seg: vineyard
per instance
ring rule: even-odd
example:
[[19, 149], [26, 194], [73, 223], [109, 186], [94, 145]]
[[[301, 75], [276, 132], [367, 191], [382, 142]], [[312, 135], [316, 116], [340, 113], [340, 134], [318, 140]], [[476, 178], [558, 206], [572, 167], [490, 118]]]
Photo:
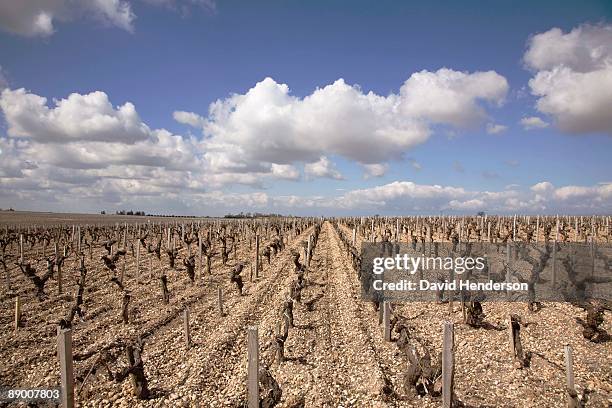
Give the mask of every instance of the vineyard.
[[[490, 259], [490, 273], [503, 273], [512, 256], [535, 269], [549, 263], [560, 276], [573, 267], [563, 253], [562, 246], [573, 241], [590, 248], [594, 265], [611, 277], [612, 259], [610, 217], [537, 216], [411, 217], [212, 219], [178, 219], [145, 217], [83, 216], [71, 219], [21, 218], [4, 213], [0, 219], [1, 285], [0, 385], [16, 388], [62, 388], [62, 404], [69, 406], [108, 407], [214, 406], [311, 407], [335, 406], [598, 407], [612, 406], [611, 299], [592, 297], [582, 301], [539, 302], [532, 298], [523, 301], [485, 302], [448, 293], [434, 302], [393, 302], [365, 300], [362, 295], [361, 248], [366, 243], [402, 243], [424, 251], [436, 242], [460, 245], [483, 242], [498, 246], [498, 257]], [[524, 243], [539, 243], [545, 248], [538, 259], [525, 255]], [[593, 282], [572, 282], [579, 290]], [[609, 284], [604, 276], [598, 283]]]

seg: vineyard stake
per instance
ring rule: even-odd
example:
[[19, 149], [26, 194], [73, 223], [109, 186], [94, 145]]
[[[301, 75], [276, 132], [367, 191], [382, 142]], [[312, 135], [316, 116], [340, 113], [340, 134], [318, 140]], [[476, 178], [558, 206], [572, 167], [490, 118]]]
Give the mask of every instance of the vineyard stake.
[[308, 267], [310, 263], [311, 254], [312, 242], [312, 235], [309, 235], [308, 240], [307, 252], [306, 261], [306, 266]]
[[224, 315], [223, 308], [223, 300], [222, 293], [222, 289], [219, 285], [218, 290], [218, 309], [220, 316], [222, 316]]
[[61, 375], [61, 391], [60, 395], [62, 408], [71, 408], [75, 406], [74, 401], [74, 386], [73, 365], [72, 342], [72, 333], [70, 329], [63, 329], [58, 326], [57, 331], [58, 335], [57, 339], [58, 353]]
[[23, 234], [20, 234], [20, 240], [19, 244], [20, 254], [20, 262], [22, 265], [24, 261], [23, 244]]
[[[511, 248], [510, 243], [511, 242], [507, 241], [506, 258], [506, 282], [509, 284], [511, 281]], [[509, 289], [507, 292], [507, 298], [510, 299], [511, 295], [511, 293]]]
[[184, 334], [186, 346], [187, 351], [190, 347], [191, 343], [190, 331], [189, 322], [189, 308], [185, 306], [185, 309], [183, 313], [184, 327]]
[[198, 266], [199, 276], [200, 278], [203, 276], [202, 265], [202, 238], [200, 234], [198, 234]]
[[384, 340], [387, 341], [391, 341], [390, 315], [390, 305], [388, 301], [384, 301], [383, 304], [383, 324]]
[[555, 288], [556, 286], [556, 260], [557, 254], [556, 256], [557, 248], [557, 243], [556, 238], [553, 244], [552, 259], [552, 287]]
[[516, 349], [514, 331], [512, 322], [512, 318], [510, 315], [508, 318], [508, 326], [509, 344], [509, 348], [512, 358], [514, 358], [516, 354]]
[[[449, 315], [452, 315], [454, 311], [453, 308], [454, 308], [453, 304], [454, 298], [454, 290], [447, 290], [449, 300], [449, 304], [448, 311]], [[455, 278], [454, 277], [454, 270], [450, 268], [449, 273], [449, 282], [454, 282]]]
[[256, 249], [255, 258], [255, 278], [256, 280], [259, 276], [259, 235], [256, 235], [256, 240], [255, 251]]
[[250, 326], [248, 329], [248, 408], [259, 408], [259, 385], [258, 381], [259, 361], [258, 329], [257, 326]]
[[21, 301], [19, 296], [15, 296], [15, 320], [14, 325], [16, 330], [18, 329], [20, 325], [21, 315], [22, 311], [21, 310]]
[[137, 239], [136, 242], [137, 247], [136, 248], [136, 276], [138, 281], [140, 281], [140, 244], [141, 246], [139, 239]]
[[454, 357], [453, 353], [454, 343], [453, 322], [444, 322], [443, 327], [443, 344], [442, 367], [442, 392], [443, 408], [451, 408], [453, 404], [453, 392], [454, 370]]
[[566, 376], [566, 383], [568, 395], [567, 404], [569, 408], [575, 408], [579, 406], [576, 399], [577, 396], [575, 388], [573, 368], [573, 357], [572, 348], [569, 344], [564, 347], [565, 360]]

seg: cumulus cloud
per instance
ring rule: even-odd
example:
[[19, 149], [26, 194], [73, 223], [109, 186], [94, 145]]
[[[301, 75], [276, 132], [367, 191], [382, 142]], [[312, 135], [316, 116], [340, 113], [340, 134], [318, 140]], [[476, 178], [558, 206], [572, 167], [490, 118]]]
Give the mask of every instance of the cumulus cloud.
[[524, 129], [527, 130], [542, 128], [544, 128], [548, 127], [548, 124], [539, 117], [525, 117], [520, 120], [520, 122]]
[[290, 165], [284, 165], [272, 163], [271, 167], [271, 171], [273, 175], [279, 178], [290, 180], [298, 180], [300, 176], [299, 172], [294, 166]]
[[[179, 122], [202, 127], [204, 137], [177, 135], [163, 129], [150, 129], [130, 102], [114, 105], [105, 93], [74, 94], [52, 101], [23, 89], [5, 89], [0, 96], [0, 107], [7, 125], [7, 136], [0, 135], [0, 204], [23, 208], [24, 203], [43, 203], [56, 210], [94, 210], [105, 204], [118, 208], [176, 209], [182, 213], [220, 212], [263, 208], [296, 213], [378, 212], [395, 213], [452, 211], [468, 212], [482, 209], [491, 212], [577, 210], [610, 211], [610, 182], [592, 186], [562, 186], [558, 188], [547, 182], [539, 183], [522, 192], [514, 185], [502, 191], [472, 191], [460, 186], [418, 184], [411, 181], [398, 181], [370, 188], [342, 192], [337, 196], [275, 196], [264, 193], [231, 193], [220, 190], [229, 183], [259, 187], [272, 179], [299, 180], [302, 163], [306, 178], [325, 177], [339, 180], [343, 178], [330, 158], [339, 157], [357, 162], [371, 178], [383, 176], [388, 167], [386, 160], [405, 157], [406, 149], [428, 138], [433, 117], [411, 116], [400, 109], [403, 96], [393, 94], [382, 97], [338, 81], [302, 98], [293, 97], [286, 86], [267, 78], [244, 94], [237, 94], [212, 104], [206, 116], [177, 110], [174, 116]], [[463, 171], [461, 163], [454, 163], [457, 171]], [[414, 168], [420, 165], [408, 158]]]
[[115, 107], [104, 92], [94, 92], [84, 95], [74, 93], [49, 105], [47, 99], [22, 89], [4, 89], [0, 95], [0, 107], [7, 125], [7, 136], [0, 136], [0, 180], [5, 197], [18, 197], [23, 200], [39, 200], [45, 191], [50, 195], [63, 195], [84, 200], [118, 203], [136, 196], [144, 197], [157, 196], [161, 198], [186, 192], [191, 195], [230, 184], [239, 184], [262, 187], [264, 180], [273, 179], [297, 180], [300, 176], [299, 171], [290, 164], [262, 163], [246, 168], [232, 168], [232, 161], [223, 163], [224, 156], [217, 158], [201, 138], [173, 134], [165, 129], [152, 129], [141, 120], [134, 106], [128, 102]]
[[385, 208], [389, 209], [406, 210], [410, 207], [424, 211], [435, 211], [452, 199], [464, 197], [467, 193], [464, 189], [450, 186], [430, 185], [422, 185], [407, 181], [396, 181], [391, 183], [371, 188], [354, 190], [346, 193], [334, 201], [333, 205], [340, 208], [351, 209], [380, 209]]
[[559, 128], [563, 131], [576, 134], [600, 132], [612, 135], [612, 116], [610, 112], [612, 105], [612, 25], [581, 25], [566, 33], [558, 28], [534, 35], [529, 41], [524, 60], [528, 67], [535, 71], [535, 75], [529, 82], [532, 94], [538, 97], [536, 106], [539, 111], [552, 117]]
[[566, 186], [559, 188], [554, 191], [554, 196], [563, 201], [575, 199], [581, 199], [586, 201], [591, 200], [608, 200], [612, 198], [612, 184], [606, 184], [591, 187], [579, 186]]
[[461, 213], [471, 213], [482, 210], [493, 213], [532, 212], [577, 212], [584, 211], [605, 213], [612, 209], [612, 184], [604, 183], [593, 186], [564, 186], [556, 188], [548, 182], [537, 183], [528, 191], [519, 190], [517, 186], [507, 186], [507, 189], [500, 191], [476, 191], [454, 186], [418, 184], [410, 181], [397, 181], [385, 185], [364, 189], [349, 191], [333, 200], [328, 200], [318, 205], [353, 210], [406, 214], [415, 212], [436, 213], [440, 211], [453, 211]]
[[412, 75], [401, 87], [399, 93], [381, 96], [371, 92], [365, 93], [357, 86], [348, 84], [342, 79], [318, 89], [303, 98], [292, 96], [288, 86], [267, 77], [243, 94], [236, 94], [211, 104], [204, 129], [210, 147], [218, 151], [225, 150], [247, 162], [291, 163], [296, 161], [313, 162], [323, 155], [334, 154], [362, 164], [377, 164], [400, 158], [404, 152], [427, 140], [431, 133], [428, 123], [441, 123], [449, 125], [462, 125], [475, 124], [486, 116], [481, 100], [500, 104], [507, 91], [507, 80], [494, 72], [466, 73], [442, 69], [435, 72], [423, 71]]
[[455, 200], [451, 200], [448, 204], [447, 208], [455, 210], [471, 211], [478, 210], [485, 208], [486, 204], [483, 200], [475, 199], [463, 201]]
[[500, 124], [488, 123], [486, 127], [486, 132], [489, 134], [499, 134], [504, 132], [507, 130], [507, 126], [502, 125]]
[[545, 181], [535, 184], [529, 188], [536, 193], [545, 193], [553, 190], [555, 188], [554, 187], [551, 182]]
[[28, 92], [22, 88], [16, 90], [4, 89], [0, 95], [0, 105], [8, 125], [8, 135], [14, 137], [22, 137], [34, 139], [43, 143], [76, 141], [81, 140], [132, 143], [146, 139], [149, 135], [149, 129], [140, 119], [133, 104], [128, 102], [116, 108], [113, 107], [105, 93], [99, 91], [84, 95], [73, 93], [68, 98], [55, 101], [53, 107], [48, 107], [46, 98]]
[[323, 178], [329, 178], [339, 180], [345, 179], [344, 178], [341, 173], [336, 169], [334, 164], [326, 157], [322, 156], [319, 160], [313, 163], [309, 163], [305, 165], [304, 169], [307, 176], [312, 178], [316, 177]]
[[376, 163], [374, 164], [367, 164], [363, 165], [364, 171], [364, 178], [367, 179], [373, 177], [383, 177], [388, 169], [388, 165], [383, 163], [383, 164]]
[[509, 88], [507, 80], [502, 76], [493, 71], [477, 72], [470, 74], [444, 68], [435, 72], [423, 71], [413, 74], [400, 89], [400, 110], [408, 115], [425, 118], [432, 122], [449, 124], [461, 127], [473, 126], [480, 123], [486, 119], [486, 113], [478, 101], [484, 101], [499, 105], [503, 102]]
[[18, 1], [5, 0], [0, 2], [0, 29], [19, 35], [30, 36], [50, 36], [55, 32], [54, 21], [67, 22], [85, 16], [95, 19], [104, 24], [111, 25], [129, 31], [133, 31], [133, 21], [135, 17], [128, 2], [120, 0], [39, 0]]
[[197, 114], [192, 112], [180, 111], [173, 112], [173, 117], [177, 122], [191, 126], [197, 128], [201, 128], [205, 123], [205, 118]]

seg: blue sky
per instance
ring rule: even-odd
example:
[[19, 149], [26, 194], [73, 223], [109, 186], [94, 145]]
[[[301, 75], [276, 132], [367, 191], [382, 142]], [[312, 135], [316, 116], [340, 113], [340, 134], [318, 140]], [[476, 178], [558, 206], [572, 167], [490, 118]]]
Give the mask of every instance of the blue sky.
[[[612, 90], [603, 89], [612, 76], [612, 53], [605, 47], [611, 37], [612, 2], [604, 1], [510, 1], [370, 2], [269, 2], [160, 0], [107, 2], [123, 8], [111, 11], [97, 9], [93, 2], [52, 2], [38, 0], [23, 9], [0, 0], [0, 60], [3, 88], [0, 170], [0, 207], [81, 211], [131, 208], [149, 211], [216, 215], [238, 210], [308, 214], [421, 213], [526, 212], [610, 213], [612, 209], [612, 162]], [[221, 123], [211, 118], [208, 107], [217, 100], [227, 102], [232, 94], [244, 95], [267, 77], [290, 88], [289, 95], [300, 100], [342, 78], [347, 84], [382, 97], [399, 94], [403, 83], [424, 70], [440, 79], [442, 67], [469, 76], [493, 70], [497, 77], [483, 85], [475, 79], [465, 88], [444, 76], [444, 85], [456, 91], [458, 100], [475, 104], [471, 112], [459, 106], [446, 107], [446, 98], [430, 100], [420, 107], [418, 97], [394, 119], [425, 125], [426, 140], [408, 146], [398, 141], [397, 154], [377, 161], [385, 175], [364, 175], [363, 156], [346, 147], [347, 140], [322, 142], [334, 135], [308, 133], [306, 144], [322, 144], [319, 150], [300, 149], [295, 160], [285, 163], [283, 158], [263, 158], [250, 143], [265, 144], [268, 133], [286, 129], [288, 118], [275, 119], [271, 130], [240, 135], [259, 125], [242, 115], [238, 131], [233, 127], [239, 119]], [[162, 156], [171, 154], [180, 164], [154, 163], [154, 158], [127, 157], [114, 164], [92, 156], [101, 149], [91, 142], [83, 125], [91, 111], [62, 116], [56, 140], [49, 141], [47, 131], [55, 115], [43, 121], [41, 111], [25, 105], [25, 96], [15, 92], [24, 87], [26, 96], [44, 96], [47, 108], [74, 93], [84, 96], [100, 90], [115, 109], [129, 102], [151, 133], [139, 139], [140, 149], [158, 148]], [[571, 41], [570, 52], [605, 50], [586, 69], [554, 51]], [[233, 150], [241, 149], [242, 170], [230, 172], [215, 166], [207, 153], [224, 146], [217, 160], [233, 157]], [[305, 107], [304, 122], [337, 120], [339, 128], [353, 119], [350, 115], [315, 114]], [[176, 111], [193, 112], [216, 129], [179, 123], [172, 115]], [[97, 142], [107, 142], [109, 151], [122, 152], [123, 138], [115, 133], [106, 140], [95, 135]], [[276, 177], [268, 168], [273, 162], [291, 167], [299, 173]], [[154, 132], [164, 128], [178, 139], [161, 147]], [[444, 116], [452, 108], [452, 118], [464, 118], [477, 111], [483, 115], [466, 126]], [[146, 184], [157, 177], [166, 177], [177, 182], [157, 185], [147, 193]], [[287, 140], [303, 140], [305, 130], [291, 126]], [[542, 127], [526, 129], [520, 120], [540, 117]], [[570, 80], [560, 76], [545, 82], [543, 77], [569, 67]], [[541, 74], [542, 93], [535, 95], [529, 81]], [[428, 83], [416, 80], [408, 90], [429, 92]], [[574, 84], [586, 72], [594, 88]], [[310, 172], [305, 169], [321, 156], [329, 160]], [[80, 153], [78, 169], [61, 165]], [[568, 123], [598, 123], [594, 132], [587, 124], [568, 130]], [[498, 125], [499, 132], [491, 135], [487, 127]], [[484, 95], [469, 96], [482, 85]], [[533, 56], [528, 63], [524, 56], [532, 48]], [[262, 110], [271, 102], [261, 97]], [[286, 137], [280, 133], [271, 143]], [[258, 167], [253, 173], [243, 168]]]

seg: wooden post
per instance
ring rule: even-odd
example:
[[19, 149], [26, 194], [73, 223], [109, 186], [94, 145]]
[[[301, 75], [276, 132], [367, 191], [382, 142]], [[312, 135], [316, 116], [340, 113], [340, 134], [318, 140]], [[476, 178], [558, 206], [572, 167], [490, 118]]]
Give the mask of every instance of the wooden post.
[[312, 233], [308, 238], [307, 254], [306, 261], [306, 266], [308, 267], [310, 263], [311, 254], [312, 246]]
[[568, 394], [567, 403], [569, 408], [573, 408], [578, 407], [576, 399], [576, 393], [574, 380], [573, 365], [573, 359], [572, 348], [569, 344], [564, 347], [565, 355], [566, 381], [566, 385]]
[[552, 260], [552, 287], [555, 288], [556, 286], [556, 268], [557, 246], [557, 242], [556, 239], [553, 243]]
[[371, 222], [371, 237], [370, 239], [373, 243], [374, 241], [374, 219], [372, 219]]
[[453, 391], [454, 369], [454, 343], [453, 322], [444, 322], [443, 327], [443, 343], [442, 366], [442, 392], [443, 408], [451, 408], [453, 405]]
[[74, 384], [73, 365], [72, 342], [72, 335], [70, 329], [62, 329], [59, 325], [57, 331], [58, 335], [57, 338], [58, 354], [61, 376], [61, 391], [60, 395], [62, 408], [71, 408], [75, 406], [74, 401]]
[[189, 349], [191, 344], [190, 330], [189, 325], [189, 311], [188, 307], [185, 307], [185, 309], [183, 313], [184, 327], [184, 335], [185, 339], [186, 349]]
[[21, 301], [19, 296], [15, 296], [15, 318], [14, 327], [16, 331], [19, 327], [20, 325], [21, 315]]
[[198, 268], [200, 279], [203, 275], [202, 266], [202, 239], [200, 234], [199, 233], [198, 240]]
[[218, 308], [220, 316], [224, 316], [223, 305], [222, 289], [219, 285], [218, 290]]
[[509, 346], [509, 350], [512, 358], [514, 359], [516, 355], [515, 343], [513, 326], [512, 321], [512, 316], [508, 316], [508, 326]]
[[[509, 284], [511, 281], [511, 274], [512, 276], [511, 267], [511, 248], [510, 241], [507, 241], [506, 252], [506, 282]], [[511, 290], [507, 290], [507, 296], [509, 300], [511, 295]]]
[[20, 234], [19, 251], [20, 249], [20, 262], [22, 265], [24, 261], [23, 244], [23, 234]]
[[[448, 303], [448, 311], [449, 315], [452, 315], [454, 311], [453, 300], [454, 302], [454, 290], [447, 290], [448, 298], [449, 302]], [[449, 273], [449, 282], [454, 282], [455, 280], [454, 274], [454, 270], [450, 268]]]
[[258, 326], [250, 326], [248, 329], [248, 408], [259, 408], [259, 385], [258, 381], [259, 363]]
[[383, 304], [383, 328], [384, 340], [387, 341], [391, 341], [390, 315], [391, 314], [390, 305], [388, 301], [384, 301]]
[[257, 279], [259, 276], [259, 235], [256, 235], [256, 243], [255, 248], [256, 252], [255, 257], [255, 278]]
[[136, 277], [139, 282], [140, 279], [140, 248], [141, 244], [138, 238], [136, 241], [137, 248], [136, 246]]
[[579, 241], [579, 232], [578, 219], [579, 218], [575, 217], [575, 226], [574, 237], [574, 241], [577, 242]]

